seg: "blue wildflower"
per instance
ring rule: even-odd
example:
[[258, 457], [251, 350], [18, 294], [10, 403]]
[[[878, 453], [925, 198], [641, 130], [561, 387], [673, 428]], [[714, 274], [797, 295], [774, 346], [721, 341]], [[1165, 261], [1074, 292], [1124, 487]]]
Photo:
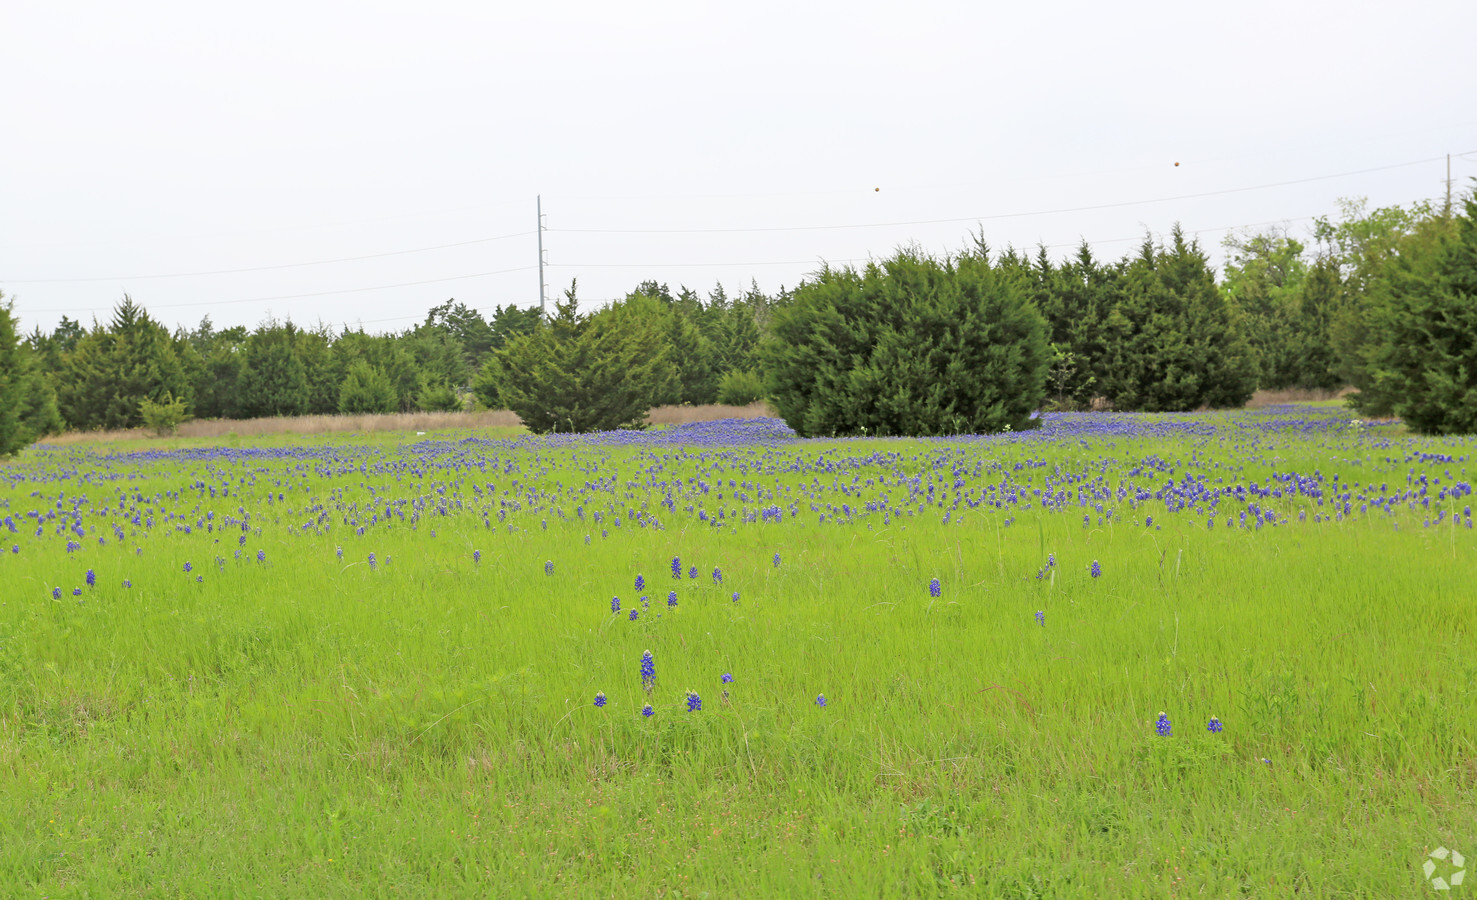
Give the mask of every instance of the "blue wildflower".
[[723, 581], [722, 573], [720, 568], [715, 567], [712, 573], [712, 578], [715, 585], [721, 585]]
[[183, 564], [183, 572], [187, 573], [191, 572], [192, 568], [192, 564], [188, 561]]
[[1038, 624], [1044, 627], [1045, 621], [1045, 616], [1043, 610], [1038, 610], [1035, 614], [1035, 618]]
[[823, 694], [818, 694], [816, 698], [815, 703], [818, 707], [825, 708], [827, 705], [827, 701]]
[[611, 613], [618, 613], [621, 608], [620, 599], [617, 597], [613, 597], [611, 601]]
[[87, 585], [90, 588], [95, 587], [96, 579], [94, 570], [88, 568], [85, 578]]
[[740, 600], [740, 594], [738, 591], [734, 591], [731, 597], [733, 603], [738, 603]]
[[1172, 729], [1171, 723], [1166, 713], [1161, 710], [1155, 724], [1155, 732], [1160, 736], [1170, 736]]
[[934, 598], [939, 598], [941, 595], [941, 585], [938, 578], [933, 578], [930, 582], [928, 587], [930, 596]]
[[680, 557], [674, 557], [672, 560], [671, 566], [672, 578], [681, 578], [682, 568]]
[[731, 683], [735, 680], [731, 673], [724, 673], [721, 677], [721, 682], [725, 684]]
[[554, 565], [551, 560], [545, 562], [544, 569], [546, 576], [552, 576], [554, 572]]
[[1207, 727], [1208, 731], [1214, 733], [1218, 733], [1222, 731], [1223, 727], [1221, 723], [1217, 717], [1212, 716], [1209, 720]]
[[1094, 560], [1091, 564], [1090, 570], [1092, 578], [1098, 578], [1101, 574], [1101, 568], [1098, 561]]
[[689, 570], [688, 575], [689, 579], [696, 579], [698, 576], [698, 570], [696, 566], [692, 566]]
[[629, 613], [629, 617], [628, 617], [630, 621], [636, 621], [638, 618], [638, 610], [633, 608]]
[[656, 675], [653, 655], [651, 651], [647, 650], [642, 655], [640, 671], [643, 688], [649, 693], [654, 685]]
[[375, 569], [377, 564], [375, 554], [372, 552], [368, 554], [368, 564], [371, 570]]
[[480, 550], [474, 550], [473, 557], [474, 564], [480, 564], [481, 556]]
[[594, 705], [598, 708], [606, 706], [607, 700], [606, 695], [602, 692], [597, 692], [594, 698]]
[[677, 595], [675, 591], [670, 591], [667, 600], [667, 604], [669, 607], [673, 607], [677, 606]]
[[643, 575], [638, 573], [635, 578], [634, 584], [634, 588], [638, 591], [642, 590], [645, 586], [645, 580]]
[[60, 600], [62, 594], [61, 589], [58, 587], [53, 589], [52, 595], [54, 600]]
[[131, 580], [124, 579], [123, 584], [123, 588], [132, 588]]
[[701, 698], [695, 691], [688, 691], [686, 703], [689, 712], [701, 711]]
[[337, 558], [341, 560], [343, 557], [343, 548], [339, 546], [336, 550], [336, 554]]
[[653, 708], [649, 703], [644, 705], [643, 706], [641, 712], [642, 716], [649, 718], [655, 714]]
[[74, 596], [82, 596], [82, 590], [79, 586], [79, 588], [74, 588], [72, 595]]
[[773, 557], [773, 567], [778, 568], [781, 564], [781, 557], [779, 553], [775, 553]]

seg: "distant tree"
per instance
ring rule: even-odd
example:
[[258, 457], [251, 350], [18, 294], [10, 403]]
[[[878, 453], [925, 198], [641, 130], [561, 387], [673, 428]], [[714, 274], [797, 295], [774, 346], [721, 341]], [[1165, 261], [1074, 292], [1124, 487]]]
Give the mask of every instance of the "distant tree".
[[418, 409], [428, 412], [443, 412], [460, 411], [465, 407], [459, 394], [448, 384], [443, 382], [426, 385], [417, 397], [416, 404]]
[[349, 366], [341, 388], [339, 411], [345, 414], [382, 414], [395, 412], [398, 407], [398, 398], [394, 388], [387, 376], [364, 359], [355, 359]]
[[1194, 241], [1188, 241], [1177, 225], [1166, 248], [1146, 239], [1137, 257], [1124, 264], [1120, 292], [1103, 325], [1104, 347], [1102, 390], [1116, 409], [1156, 412], [1242, 406], [1254, 391], [1256, 382], [1255, 358], [1242, 330], [1239, 309], [1217, 288], [1207, 260]]
[[506, 346], [515, 338], [532, 334], [541, 322], [542, 313], [538, 307], [522, 309], [509, 305], [495, 308], [490, 324], [493, 332], [492, 350], [498, 350]]
[[333, 344], [335, 337], [332, 327], [320, 321], [318, 325], [310, 329], [300, 329], [296, 336], [295, 351], [303, 366], [308, 398], [305, 412], [314, 415], [327, 415], [335, 413], [338, 409], [341, 387], [340, 373], [335, 365], [333, 355]]
[[1258, 362], [1258, 387], [1273, 389], [1310, 386], [1302, 383], [1302, 356], [1306, 352], [1309, 336], [1303, 333], [1299, 306], [1301, 293], [1308, 271], [1302, 243], [1283, 234], [1274, 232], [1248, 234], [1232, 232], [1224, 240], [1226, 263], [1221, 285], [1226, 295], [1244, 314], [1243, 330]]
[[1375, 337], [1364, 353], [1371, 379], [1369, 390], [1388, 400], [1396, 413], [1415, 431], [1438, 434], [1477, 434], [1477, 198], [1467, 197], [1463, 216], [1437, 216], [1405, 237], [1378, 283], [1376, 302], [1371, 304], [1371, 332]]
[[78, 341], [73, 352], [66, 357], [58, 384], [58, 401], [65, 420], [75, 428], [133, 428], [143, 423], [138, 405], [145, 398], [159, 402], [165, 397], [189, 397], [191, 388], [168, 331], [125, 295], [108, 327], [95, 324], [92, 330]]
[[290, 322], [268, 320], [260, 325], [245, 342], [241, 371], [238, 380], [238, 413], [246, 418], [302, 415], [307, 411], [311, 399], [306, 369], [298, 353], [299, 330]]
[[768, 394], [787, 423], [803, 436], [839, 434], [936, 435], [1032, 428], [1031, 413], [1042, 403], [1048, 358], [1045, 322], [1026, 295], [1018, 279], [996, 267], [983, 254], [940, 260], [905, 250], [881, 264], [871, 263], [864, 270], [828, 268], [796, 290], [791, 301], [774, 312], [771, 337], [761, 350], [770, 380]]
[[531, 334], [514, 340], [497, 354], [498, 396], [533, 432], [589, 431], [644, 427], [645, 416], [657, 398], [670, 395], [675, 378], [661, 316], [655, 315], [657, 301], [647, 296], [633, 297], [590, 316], [580, 315], [574, 285], [556, 306], [556, 316]]
[[492, 326], [476, 311], [457, 301], [453, 298], [431, 309], [421, 329], [432, 329], [442, 331], [453, 340], [462, 357], [462, 378], [467, 377], [478, 370], [487, 356], [497, 344], [497, 337]]
[[0, 458], [16, 453], [41, 436], [58, 432], [62, 425], [51, 386], [40, 370], [38, 356], [30, 344], [20, 339], [17, 319], [14, 315], [12, 303], [0, 293]]

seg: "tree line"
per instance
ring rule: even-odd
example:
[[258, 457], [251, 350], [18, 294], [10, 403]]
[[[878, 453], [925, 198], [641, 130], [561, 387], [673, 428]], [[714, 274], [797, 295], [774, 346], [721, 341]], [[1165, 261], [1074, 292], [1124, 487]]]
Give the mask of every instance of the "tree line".
[[536, 310], [501, 305], [487, 316], [452, 299], [433, 307], [418, 326], [388, 335], [269, 319], [255, 327], [214, 328], [209, 318], [172, 332], [126, 295], [108, 320], [84, 325], [65, 316], [52, 332], [21, 333], [11, 303], [0, 296], [0, 455], [60, 429], [129, 429], [163, 413], [225, 419], [314, 414], [509, 408], [537, 433], [640, 426], [649, 407], [664, 404], [746, 403], [766, 397], [801, 434], [940, 434], [1030, 427], [1037, 409], [1182, 410], [1241, 406], [1256, 389], [1356, 387], [1355, 406], [1368, 415], [1399, 415], [1420, 431], [1477, 431], [1477, 207], [1470, 196], [1458, 209], [1426, 203], [1370, 209], [1360, 201], [1343, 201], [1336, 216], [1318, 218], [1306, 243], [1281, 230], [1231, 234], [1219, 278], [1198, 242], [1177, 228], [1112, 261], [1097, 258], [1085, 243], [1063, 260], [1045, 251], [995, 253], [982, 241], [941, 259], [908, 249], [861, 268], [824, 268], [793, 289], [766, 296], [756, 285], [732, 298], [720, 287], [706, 295], [649, 281], [599, 311], [581, 311], [574, 284], [547, 319]]

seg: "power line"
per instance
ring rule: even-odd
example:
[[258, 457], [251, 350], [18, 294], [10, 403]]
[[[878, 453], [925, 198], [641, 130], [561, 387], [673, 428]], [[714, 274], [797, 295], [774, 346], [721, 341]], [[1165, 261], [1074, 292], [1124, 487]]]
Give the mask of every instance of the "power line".
[[[818, 257], [814, 259], [766, 261], [669, 263], [583, 263], [551, 264], [551, 267], [572, 269], [593, 268], [698, 268], [723, 267], [799, 265], [814, 263], [849, 263], [865, 261], [874, 257], [839, 258], [833, 259]], [[1307, 220], [1316, 216], [1285, 217], [1257, 222], [1186, 230], [1186, 234], [1193, 235]], [[1050, 249], [1078, 246], [1082, 243], [1095, 244], [1106, 244], [1143, 239], [1142, 235], [1107, 239], [1081, 240], [1074, 242], [1038, 245]]]
[[612, 234], [676, 234], [788, 232], [836, 230], [972, 222], [1100, 210], [1195, 199], [1289, 186], [1426, 164], [1446, 159], [1443, 155], [1413, 161], [1313, 177], [1235, 188], [1158, 198], [1023, 212], [922, 220], [913, 220], [873, 223], [803, 226], [780, 226], [745, 228], [622, 229], [594, 228], [550, 228], [550, 232]]
[[12, 284], [48, 284], [146, 280], [235, 274], [325, 265], [397, 256], [480, 244], [531, 235], [533, 231], [520, 232], [446, 244], [358, 256], [306, 262], [248, 267], [231, 269], [178, 273], [97, 277], [48, 279], [0, 279], [0, 282]]
[[[531, 270], [536, 266], [528, 265], [508, 269], [417, 281], [355, 288], [276, 296], [214, 301], [198, 301], [182, 303], [152, 305], [152, 309], [162, 309], [203, 306], [216, 306], [319, 297], [425, 285], [499, 275]], [[93, 307], [95, 308], [38, 309], [31, 312], [57, 313], [110, 311], [114, 307]]]

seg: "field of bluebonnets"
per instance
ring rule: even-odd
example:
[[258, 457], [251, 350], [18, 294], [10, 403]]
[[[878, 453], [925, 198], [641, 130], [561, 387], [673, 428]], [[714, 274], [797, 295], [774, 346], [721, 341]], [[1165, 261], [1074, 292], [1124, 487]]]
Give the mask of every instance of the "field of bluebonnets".
[[32, 449], [0, 469], [0, 878], [5, 896], [943, 896], [1413, 896], [1429, 889], [1421, 865], [1438, 845], [1477, 855], [1477, 535], [1472, 530], [1469, 439], [1429, 439], [1312, 406], [1237, 413], [1171, 415], [1047, 414], [1040, 430], [973, 439], [799, 441], [777, 420], [710, 423], [637, 433], [495, 439], [464, 435], [289, 438], [210, 447], [160, 443]]

